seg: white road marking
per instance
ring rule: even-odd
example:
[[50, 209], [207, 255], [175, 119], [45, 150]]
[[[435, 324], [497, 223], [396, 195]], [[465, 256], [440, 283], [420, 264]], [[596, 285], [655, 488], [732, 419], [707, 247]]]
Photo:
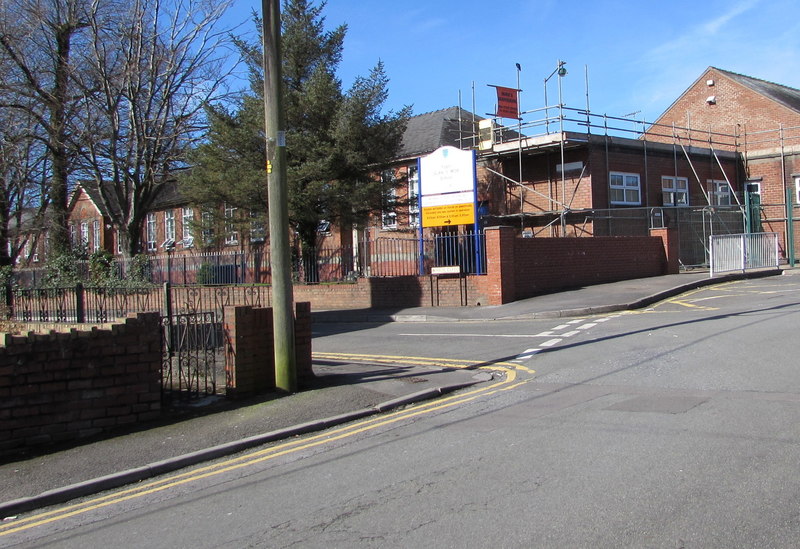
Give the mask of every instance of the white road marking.
[[546, 337], [551, 337], [553, 334], [546, 332], [545, 333], [532, 335], [533, 334], [466, 334], [444, 333], [401, 333], [396, 335], [402, 336], [419, 337], [429, 336], [427, 337], [463, 337], [476, 338], [480, 337], [497, 338], [523, 338]]
[[550, 347], [555, 345], [561, 342], [563, 340], [560, 338], [556, 338], [544, 342], [539, 345], [542, 347]]
[[512, 362], [521, 362], [526, 361], [532, 358], [537, 353], [541, 352], [541, 349], [537, 348], [532, 349], [528, 349], [519, 354]]

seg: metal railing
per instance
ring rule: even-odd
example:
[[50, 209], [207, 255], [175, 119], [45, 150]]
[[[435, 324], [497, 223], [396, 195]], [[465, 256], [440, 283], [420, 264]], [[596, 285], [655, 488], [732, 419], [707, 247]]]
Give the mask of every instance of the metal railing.
[[[353, 281], [357, 278], [412, 276], [429, 274], [432, 266], [459, 265], [462, 272], [469, 274], [485, 273], [485, 251], [484, 234], [439, 234], [422, 240], [422, 249], [418, 238], [393, 238], [383, 237], [338, 247], [323, 246], [311, 251], [301, 252], [296, 249], [292, 259], [292, 279], [298, 283], [324, 283]], [[122, 280], [131, 278], [133, 271], [138, 270], [135, 278], [143, 278], [151, 284], [196, 285], [271, 284], [270, 254], [268, 249], [256, 249], [245, 251], [229, 251], [169, 254], [147, 256], [146, 265], [124, 258], [115, 258], [113, 267], [116, 277]], [[39, 288], [47, 279], [45, 268], [25, 268], [14, 270], [15, 286], [23, 288]], [[93, 280], [89, 261], [78, 263], [78, 278], [88, 281]]]
[[710, 273], [712, 277], [716, 274], [724, 272], [739, 271], [745, 272], [746, 270], [779, 266], [779, 258], [778, 237], [777, 233], [753, 233], [749, 234], [714, 235], [710, 237]]

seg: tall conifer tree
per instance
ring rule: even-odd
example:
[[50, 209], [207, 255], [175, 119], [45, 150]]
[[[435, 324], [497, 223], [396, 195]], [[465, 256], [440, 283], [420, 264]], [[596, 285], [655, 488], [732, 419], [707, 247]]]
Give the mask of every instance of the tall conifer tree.
[[[330, 31], [325, 31], [324, 2], [317, 5], [306, 0], [285, 0], [282, 14], [282, 64], [287, 141], [287, 169], [290, 223], [298, 235], [305, 250], [314, 249], [319, 222], [324, 220], [346, 224], [362, 222], [380, 206], [389, 189], [379, 178], [380, 171], [398, 151], [410, 111], [408, 107], [396, 112], [382, 113], [388, 93], [388, 79], [380, 62], [364, 77], [357, 78], [350, 89], [344, 93], [337, 72], [342, 55], [346, 26], [341, 25]], [[263, 75], [260, 44], [239, 40], [237, 44], [249, 71], [250, 89], [233, 110], [209, 105], [210, 130], [206, 142], [194, 150], [190, 158], [193, 167], [184, 179], [183, 192], [190, 200], [203, 206], [223, 202], [245, 209], [266, 212], [265, 161], [263, 134]], [[262, 22], [255, 20], [260, 32]]]

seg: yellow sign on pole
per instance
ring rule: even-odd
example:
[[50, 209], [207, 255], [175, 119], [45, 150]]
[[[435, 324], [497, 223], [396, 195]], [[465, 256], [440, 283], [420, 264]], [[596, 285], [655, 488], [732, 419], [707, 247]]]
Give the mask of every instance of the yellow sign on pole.
[[474, 203], [468, 203], [464, 204], [453, 204], [425, 207], [422, 208], [422, 213], [423, 227], [439, 227], [444, 226], [467, 225], [475, 223], [475, 210]]

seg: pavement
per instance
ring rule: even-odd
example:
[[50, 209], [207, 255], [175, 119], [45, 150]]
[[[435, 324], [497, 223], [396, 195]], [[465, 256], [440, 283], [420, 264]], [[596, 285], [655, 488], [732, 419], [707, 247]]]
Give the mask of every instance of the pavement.
[[[290, 395], [272, 394], [248, 400], [232, 401], [216, 397], [181, 407], [160, 421], [135, 430], [36, 455], [22, 456], [0, 463], [0, 519], [146, 479], [191, 465], [233, 454], [260, 445], [337, 425], [491, 380], [491, 374], [481, 371], [424, 366], [340, 362], [313, 360], [315, 377], [304, 390]], [[688, 271], [676, 274], [597, 285], [535, 297], [499, 306], [463, 307], [420, 307], [398, 310], [375, 310], [319, 311], [312, 313], [314, 323], [331, 322], [473, 322], [570, 317], [638, 309], [698, 287], [736, 279], [800, 273], [789, 268], [763, 270], [710, 277], [707, 271]]]

